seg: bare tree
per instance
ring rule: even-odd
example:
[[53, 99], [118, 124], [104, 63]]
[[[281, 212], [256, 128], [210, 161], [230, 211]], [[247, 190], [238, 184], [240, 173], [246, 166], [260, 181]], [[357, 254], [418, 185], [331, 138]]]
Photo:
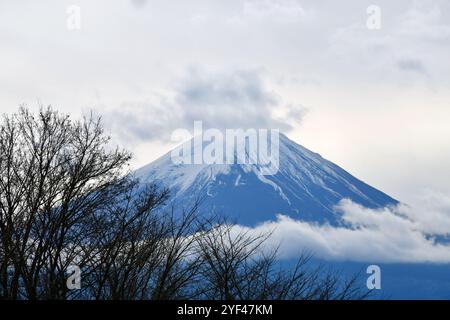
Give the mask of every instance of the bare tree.
[[97, 299], [166, 299], [187, 298], [191, 289], [191, 284], [196, 276], [199, 260], [191, 259], [193, 244], [202, 227], [197, 216], [197, 204], [177, 215], [173, 209], [170, 213], [160, 209], [167, 197], [167, 189], [160, 193], [153, 184], [141, 190], [136, 184], [121, 200], [112, 204], [95, 222], [96, 228], [86, 247], [86, 252], [95, 247], [84, 287], [88, 292], [87, 296]]
[[23, 106], [16, 115], [4, 116], [0, 129], [0, 227], [1, 235], [0, 288], [2, 297], [14, 299], [21, 298], [35, 299], [40, 298], [65, 298], [65, 270], [77, 254], [76, 247], [84, 238], [82, 223], [95, 211], [108, 204], [121, 189], [124, 167], [131, 157], [127, 152], [107, 149], [109, 138], [105, 136], [100, 121], [91, 116], [80, 121], [71, 121], [69, 117], [58, 113], [50, 108], [43, 109], [35, 116]]
[[203, 265], [201, 272], [203, 278], [200, 282], [203, 289], [199, 297], [206, 299], [233, 300], [310, 300], [347, 299], [365, 299], [369, 291], [361, 289], [357, 282], [357, 276], [346, 279], [321, 267], [313, 268], [308, 265], [312, 255], [304, 253], [300, 254], [296, 264], [291, 268], [282, 268], [278, 262], [277, 249], [267, 248], [266, 244], [271, 234], [252, 235], [247, 231], [239, 231], [234, 224], [222, 223], [211, 229], [198, 239], [199, 251]]
[[[254, 235], [240, 231], [233, 225], [220, 220], [198, 216], [201, 199], [186, 207], [169, 205], [169, 190], [158, 188], [155, 184], [143, 185], [128, 172], [130, 153], [109, 147], [110, 139], [104, 133], [100, 119], [91, 115], [76, 122], [50, 108], [42, 108], [36, 116], [23, 106], [16, 115], [4, 116], [0, 124], [0, 299], [225, 299], [353, 299], [366, 297], [352, 277], [349, 281], [321, 269], [307, 267], [310, 255], [302, 255], [292, 269], [280, 268], [276, 250], [267, 250], [266, 244], [271, 234]], [[82, 287], [78, 290], [69, 290], [67, 286], [67, 269], [73, 264], [82, 270]]]

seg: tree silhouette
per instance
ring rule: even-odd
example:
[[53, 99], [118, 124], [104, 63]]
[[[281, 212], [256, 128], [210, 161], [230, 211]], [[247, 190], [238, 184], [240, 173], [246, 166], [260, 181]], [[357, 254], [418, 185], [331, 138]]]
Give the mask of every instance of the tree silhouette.
[[[347, 281], [323, 270], [307, 267], [309, 255], [301, 255], [296, 266], [288, 270], [278, 268], [276, 251], [267, 252], [263, 245], [270, 235], [251, 236], [244, 232], [236, 233], [233, 225], [217, 219], [197, 215], [200, 199], [186, 207], [169, 205], [169, 190], [158, 188], [155, 184], [141, 185], [129, 171], [130, 152], [110, 147], [110, 138], [106, 136], [100, 119], [91, 115], [75, 121], [51, 108], [43, 108], [36, 114], [22, 106], [16, 114], [3, 116], [0, 126], [0, 298], [5, 299], [257, 299], [357, 299], [366, 297], [366, 292], [359, 290], [354, 278]], [[69, 266], [80, 268], [82, 277], [81, 288], [70, 291], [67, 284]]]

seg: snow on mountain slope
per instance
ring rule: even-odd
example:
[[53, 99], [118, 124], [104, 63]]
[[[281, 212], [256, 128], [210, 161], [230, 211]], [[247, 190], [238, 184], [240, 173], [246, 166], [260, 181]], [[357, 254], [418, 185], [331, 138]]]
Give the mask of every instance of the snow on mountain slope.
[[198, 196], [206, 196], [201, 210], [207, 214], [213, 211], [233, 219], [242, 224], [253, 225], [263, 221], [274, 220], [276, 214], [281, 213], [297, 219], [321, 223], [328, 222], [335, 225], [337, 221], [333, 208], [342, 198], [349, 198], [355, 202], [370, 208], [376, 208], [398, 204], [396, 200], [357, 179], [341, 168], [317, 154], [295, 143], [284, 135], [280, 133], [279, 158], [279, 169], [276, 174], [263, 176], [256, 165], [242, 164], [173, 164], [170, 152], [146, 166], [135, 171], [135, 175], [144, 183], [156, 182], [169, 188], [178, 203], [188, 203]]

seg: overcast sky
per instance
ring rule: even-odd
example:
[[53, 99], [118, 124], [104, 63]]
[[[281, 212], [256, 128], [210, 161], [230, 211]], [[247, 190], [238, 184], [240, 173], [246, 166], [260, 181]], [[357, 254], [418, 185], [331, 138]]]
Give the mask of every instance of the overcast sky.
[[[232, 126], [280, 128], [292, 139], [334, 162], [366, 182], [407, 203], [425, 188], [449, 194], [450, 188], [450, 1], [360, 1], [233, 0], [173, 1], [130, 0], [12, 1], [0, 0], [0, 106], [2, 112], [13, 112], [21, 102], [33, 107], [39, 103], [50, 104], [75, 116], [92, 109], [102, 114], [116, 141], [136, 153], [135, 167], [146, 164], [170, 149], [169, 139], [173, 130], [180, 127], [191, 128], [194, 120], [202, 120], [210, 126], [224, 128]], [[371, 30], [366, 26], [368, 5], [377, 5], [381, 10], [381, 30]], [[80, 29], [74, 28], [74, 16], [80, 8]]]

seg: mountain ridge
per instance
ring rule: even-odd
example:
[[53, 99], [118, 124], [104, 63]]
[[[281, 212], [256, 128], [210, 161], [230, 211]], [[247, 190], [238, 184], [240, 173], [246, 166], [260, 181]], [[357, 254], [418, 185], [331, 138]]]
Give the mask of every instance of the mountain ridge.
[[274, 220], [279, 213], [298, 219], [322, 223], [339, 224], [334, 207], [340, 200], [347, 198], [368, 208], [380, 208], [390, 205], [397, 205], [398, 201], [353, 176], [348, 172], [320, 155], [296, 143], [283, 134], [279, 136], [279, 169], [275, 175], [262, 175], [256, 164], [175, 164], [172, 160], [170, 151], [156, 160], [134, 172], [135, 176], [143, 183], [155, 182], [170, 189], [175, 199], [184, 203], [192, 201], [199, 196], [204, 196], [206, 200], [201, 209], [204, 213], [215, 211], [246, 225], [253, 225], [268, 220]]

